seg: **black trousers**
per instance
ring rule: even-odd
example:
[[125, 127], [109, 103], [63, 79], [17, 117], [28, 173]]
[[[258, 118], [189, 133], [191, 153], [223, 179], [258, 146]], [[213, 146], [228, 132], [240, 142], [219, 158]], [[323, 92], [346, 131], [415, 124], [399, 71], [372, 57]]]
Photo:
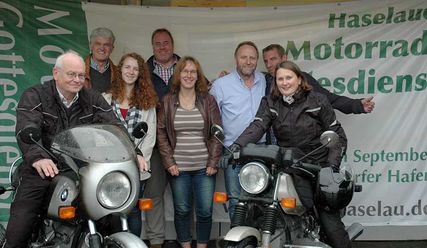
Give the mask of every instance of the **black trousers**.
[[51, 181], [51, 179], [42, 179], [33, 168], [22, 168], [20, 182], [10, 209], [10, 217], [6, 231], [6, 245], [3, 247], [12, 248], [18, 248], [27, 247], [28, 242], [31, 237], [32, 232], [40, 214], [42, 213], [47, 191]]
[[325, 232], [327, 240], [326, 243], [335, 248], [351, 248], [351, 242], [347, 232], [344, 225], [341, 220], [341, 216], [339, 211], [330, 212], [320, 209], [319, 214], [320, 222], [322, 230]]
[[[326, 211], [321, 208], [318, 208], [318, 211], [320, 222], [321, 227], [326, 236], [327, 240], [326, 243], [334, 248], [351, 248], [351, 243], [349, 237], [344, 225], [341, 220], [340, 211]], [[313, 189], [313, 183], [305, 177], [299, 175], [293, 174], [293, 178], [295, 187], [299, 197], [302, 203], [307, 209], [311, 209], [315, 205]]]

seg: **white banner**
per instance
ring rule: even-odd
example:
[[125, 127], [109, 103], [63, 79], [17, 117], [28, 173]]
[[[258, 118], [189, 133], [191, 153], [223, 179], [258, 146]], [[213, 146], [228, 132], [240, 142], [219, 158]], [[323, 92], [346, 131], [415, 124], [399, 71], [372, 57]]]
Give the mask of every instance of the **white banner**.
[[[334, 92], [354, 98], [373, 96], [377, 106], [373, 113], [360, 115], [337, 114], [349, 138], [347, 156], [343, 164], [352, 165], [357, 182], [363, 186], [363, 192], [357, 193], [347, 210], [346, 223], [357, 221], [365, 225], [427, 225], [427, 140], [424, 136], [427, 132], [427, 96], [427, 2], [423, 0], [395, 1], [361, 1], [330, 4], [258, 8], [177, 8], [103, 5], [95, 4], [83, 4], [89, 31], [96, 27], [103, 26], [111, 28], [117, 37], [113, 60], [117, 63], [122, 53], [134, 51], [142, 54], [146, 60], [151, 54], [151, 32], [160, 27], [167, 27], [174, 36], [176, 53], [182, 56], [191, 55], [199, 59], [208, 78], [215, 79], [221, 70], [234, 70], [234, 49], [239, 42], [246, 40], [254, 41], [260, 50], [271, 43], [279, 43], [287, 49], [289, 59], [296, 61], [304, 71], [310, 72], [324, 86]], [[222, 208], [215, 209], [216, 222], [228, 219]], [[218, 177], [218, 188], [223, 189], [223, 177]], [[265, 70], [261, 57], [258, 64], [258, 70]], [[168, 217], [172, 216], [170, 199]]]

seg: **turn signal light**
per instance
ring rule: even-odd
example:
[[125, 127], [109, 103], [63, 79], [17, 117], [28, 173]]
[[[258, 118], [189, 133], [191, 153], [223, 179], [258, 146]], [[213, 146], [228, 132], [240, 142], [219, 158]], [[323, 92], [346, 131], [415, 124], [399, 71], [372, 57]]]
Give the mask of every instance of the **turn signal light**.
[[138, 205], [140, 210], [143, 211], [147, 211], [152, 209], [153, 207], [153, 203], [151, 198], [143, 198], [139, 199]]
[[72, 206], [60, 206], [58, 212], [59, 218], [63, 220], [69, 220], [75, 218], [76, 208]]
[[282, 198], [280, 202], [281, 206], [284, 208], [289, 208], [287, 209], [296, 208], [296, 198]]
[[228, 201], [228, 197], [226, 193], [224, 192], [214, 192], [214, 196], [213, 198], [215, 199], [213, 199], [215, 203], [226, 203]]

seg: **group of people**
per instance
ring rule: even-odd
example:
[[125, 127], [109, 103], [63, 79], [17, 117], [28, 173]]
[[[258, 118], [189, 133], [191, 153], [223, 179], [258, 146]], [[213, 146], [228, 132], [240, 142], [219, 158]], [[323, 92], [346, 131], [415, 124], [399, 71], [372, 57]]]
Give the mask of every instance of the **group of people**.
[[[241, 193], [238, 179], [239, 167], [229, 166], [229, 154], [215, 138], [210, 135], [210, 128], [213, 124], [222, 125], [225, 133], [224, 143], [232, 149], [251, 143], [264, 142], [281, 146], [295, 146], [306, 152], [319, 143], [319, 135], [326, 130], [335, 130], [340, 136], [339, 149], [324, 150], [315, 156], [325, 166], [339, 167], [347, 142], [344, 131], [335, 117], [333, 107], [344, 113], [370, 113], [374, 107], [373, 98], [355, 99], [336, 95], [321, 87], [318, 82], [287, 59], [283, 47], [277, 44], [270, 45], [263, 49], [262, 54], [268, 72], [263, 73], [256, 71], [259, 54], [257, 46], [251, 41], [243, 41], [236, 47], [234, 55], [236, 66], [235, 70], [211, 83], [207, 80], [197, 59], [190, 56], [180, 57], [174, 53], [174, 38], [168, 29], [161, 28], [154, 31], [151, 38], [153, 54], [146, 62], [137, 52], [123, 55], [116, 67], [110, 58], [115, 42], [114, 34], [107, 28], [96, 28], [90, 35], [90, 54], [84, 59], [74, 52], [69, 51], [59, 56], [53, 69], [53, 80], [27, 89], [18, 103], [16, 133], [29, 124], [39, 127], [42, 131], [42, 145], [49, 149], [54, 135], [67, 128], [88, 123], [110, 123], [123, 127], [138, 147], [138, 159], [141, 183], [141, 196], [153, 199], [153, 209], [145, 214], [146, 221], [145, 232], [152, 248], [160, 248], [165, 240], [165, 216], [163, 195], [169, 182], [173, 199], [175, 228], [178, 242], [185, 248], [191, 248], [192, 234], [191, 228], [193, 205], [196, 215], [197, 248], [205, 248], [210, 238], [213, 206], [212, 201], [218, 168], [224, 169], [226, 191], [230, 195], [236, 197]], [[17, 140], [24, 158], [20, 183], [10, 210], [10, 219], [7, 227], [5, 247], [25, 247], [30, 237], [33, 225], [42, 208], [43, 199], [52, 178], [59, 173], [54, 159], [36, 145], [29, 145]], [[330, 244], [334, 247], [351, 247], [338, 213], [324, 212], [320, 216]], [[140, 210], [135, 207], [128, 219], [130, 232], [140, 236], [142, 223]], [[148, 132], [143, 143], [131, 135], [135, 125], [143, 120], [148, 123]], [[229, 216], [233, 218], [235, 201], [229, 201]], [[147, 179], [148, 171], [152, 176]]]

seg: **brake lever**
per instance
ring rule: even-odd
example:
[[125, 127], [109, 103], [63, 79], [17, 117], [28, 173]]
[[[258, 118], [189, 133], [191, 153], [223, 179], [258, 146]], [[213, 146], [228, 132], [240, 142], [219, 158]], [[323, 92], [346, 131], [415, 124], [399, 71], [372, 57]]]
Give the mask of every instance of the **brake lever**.
[[292, 165], [291, 166], [291, 167], [299, 170], [310, 176], [311, 178], [315, 178], [316, 176], [310, 171], [304, 168], [303, 167], [301, 162], [297, 162]]

